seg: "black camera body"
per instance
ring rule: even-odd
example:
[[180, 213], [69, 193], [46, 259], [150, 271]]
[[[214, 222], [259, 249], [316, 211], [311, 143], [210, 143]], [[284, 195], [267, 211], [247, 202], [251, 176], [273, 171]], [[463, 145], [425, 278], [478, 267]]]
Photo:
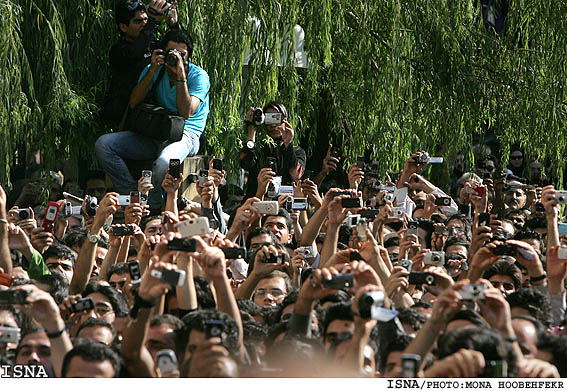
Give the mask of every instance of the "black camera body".
[[372, 291], [363, 294], [360, 298], [358, 304], [360, 317], [364, 319], [369, 319], [373, 318], [372, 313], [375, 312], [373, 309], [383, 307], [385, 297], [383, 291]]
[[218, 338], [222, 339], [222, 337], [225, 327], [224, 322], [221, 320], [208, 320], [206, 321], [205, 322], [205, 338], [207, 339], [214, 338]]
[[279, 255], [270, 254], [270, 256], [262, 260], [263, 263], [283, 264], [284, 264], [285, 260], [284, 258], [284, 254], [277, 254]]
[[85, 205], [85, 211], [87, 215], [92, 217], [95, 216], [98, 209], [98, 201], [96, 197], [92, 196], [88, 196]]
[[181, 53], [175, 49], [170, 49], [166, 51], [165, 50], [163, 54], [165, 58], [165, 63], [173, 67], [177, 66], [179, 59], [174, 53], [179, 53], [181, 56]]

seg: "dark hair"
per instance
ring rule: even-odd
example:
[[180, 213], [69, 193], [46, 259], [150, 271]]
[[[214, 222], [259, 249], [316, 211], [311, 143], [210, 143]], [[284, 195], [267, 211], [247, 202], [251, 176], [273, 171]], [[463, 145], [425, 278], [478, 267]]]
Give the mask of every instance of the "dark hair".
[[255, 321], [247, 321], [243, 322], [242, 321], [244, 341], [264, 341], [267, 337], [268, 333], [268, 329], [266, 325], [259, 323]]
[[409, 324], [414, 331], [418, 331], [423, 325], [426, 322], [427, 318], [422, 314], [415, 309], [410, 307], [403, 307], [399, 309], [398, 318], [402, 324], [405, 323]]
[[524, 229], [528, 228], [526, 229], [534, 230], [537, 228], [547, 228], [547, 222], [545, 213], [534, 213], [527, 218], [525, 223], [524, 225]]
[[346, 292], [342, 290], [338, 290], [336, 293], [327, 295], [320, 299], [319, 304], [322, 305], [328, 302], [337, 303], [346, 303], [350, 304], [352, 297], [351, 295]]
[[[135, 15], [137, 11], [146, 11], [146, 5], [141, 1], [129, 1], [121, 0], [116, 3], [115, 12], [115, 21], [117, 25], [124, 24], [129, 25], [130, 21]], [[87, 180], [92, 178], [89, 176]], [[136, 4], [135, 8], [132, 6]]]
[[161, 222], [161, 217], [158, 215], [151, 215], [142, 218], [139, 225], [141, 230], [144, 231], [145, 231], [146, 227], [148, 222], [155, 220], [160, 220]]
[[537, 347], [539, 351], [545, 351], [551, 354], [551, 359], [549, 362], [554, 365], [555, 365], [558, 370], [561, 378], [567, 377], [567, 336], [563, 335], [560, 336], [543, 334], [540, 340], [538, 337]]
[[275, 270], [263, 276], [258, 280], [258, 282], [262, 280], [274, 278], [282, 278], [284, 281], [286, 288], [286, 293], [288, 293], [293, 290], [293, 285], [289, 275], [279, 270]]
[[457, 236], [452, 236], [454, 237], [449, 237], [446, 241], [444, 247], [444, 251], [446, 251], [449, 246], [452, 246], [457, 245], [465, 247], [468, 251], [470, 247], [470, 243], [462, 240], [461, 238]]
[[289, 118], [287, 109], [286, 108], [283, 103], [282, 103], [275, 101], [271, 101], [264, 106], [263, 110], [264, 112], [271, 108], [275, 109], [278, 113], [281, 113], [284, 117], [285, 118]]
[[379, 355], [380, 359], [376, 363], [379, 370], [383, 373], [386, 367], [388, 356], [393, 352], [403, 352], [407, 347], [413, 339], [413, 338], [405, 334], [396, 334], [389, 338], [384, 340], [379, 346]]
[[121, 357], [108, 346], [100, 342], [87, 340], [84, 340], [75, 345], [73, 349], [66, 354], [63, 361], [61, 373], [62, 377], [66, 377], [69, 366], [72, 359], [77, 356], [88, 362], [99, 362], [110, 361], [114, 370], [114, 377], [118, 377], [121, 369]]
[[122, 262], [120, 263], [114, 264], [109, 267], [106, 276], [106, 280], [109, 282], [113, 274], [128, 274], [129, 276], [129, 269], [127, 263]]
[[392, 236], [385, 240], [384, 245], [385, 248], [396, 246], [399, 246], [400, 244], [400, 240], [398, 236]]
[[92, 293], [99, 293], [105, 296], [110, 302], [115, 313], [116, 317], [124, 317], [128, 316], [128, 305], [126, 299], [123, 294], [118, 291], [112, 287], [91, 282], [89, 282], [86, 287], [82, 293], [83, 298], [87, 296]]
[[69, 248], [73, 248], [73, 246], [76, 246], [81, 247], [87, 238], [87, 229], [80, 228], [71, 231], [66, 235], [65, 236], [63, 240], [65, 245], [69, 247]]
[[466, 237], [468, 241], [470, 241], [472, 237], [472, 222], [470, 218], [463, 214], [455, 214], [447, 219], [445, 222], [445, 225], [448, 225], [449, 222], [453, 220], [458, 220], [464, 224], [465, 233], [465, 237]]
[[216, 309], [216, 304], [214, 296], [210, 288], [208, 281], [200, 277], [196, 276], [194, 278], [194, 282], [196, 290], [199, 309]]
[[454, 316], [450, 319], [448, 323], [452, 321], [459, 320], [465, 320], [471, 322], [474, 326], [479, 327], [490, 328], [490, 326], [484, 318], [477, 312], [471, 309], [467, 308], [463, 308], [456, 312]]
[[180, 319], [175, 316], [168, 314], [163, 314], [157, 315], [151, 318], [149, 326], [154, 327], [164, 324], [171, 326], [175, 331], [182, 329], [184, 327], [184, 323]]
[[262, 217], [261, 222], [262, 227], [264, 227], [264, 223], [265, 225], [267, 219], [271, 217], [284, 217], [287, 229], [290, 231], [293, 229], [292, 222], [289, 212], [285, 209], [281, 207], [276, 215], [266, 215]]
[[52, 257], [55, 258], [59, 258], [66, 259], [71, 261], [74, 269], [76, 259], [74, 251], [65, 245], [59, 243], [55, 241], [43, 254], [43, 259], [47, 261], [47, 259]]
[[258, 316], [262, 316], [265, 322], [269, 321], [272, 316], [270, 316], [273, 311], [271, 307], [264, 307], [257, 304], [252, 301], [253, 300], [240, 298], [236, 300], [237, 304], [242, 316], [243, 313], [252, 316], [250, 317]]
[[235, 320], [227, 314], [214, 309], [210, 309], [208, 310], [199, 310], [185, 315], [182, 320], [184, 324], [183, 328], [176, 331], [176, 346], [178, 347], [178, 351], [184, 354], [188, 343], [191, 331], [196, 330], [204, 333], [206, 329], [206, 322], [210, 320], [219, 320], [223, 321], [224, 327], [224, 332], [221, 344], [223, 346], [232, 354], [236, 356], [239, 350], [239, 334], [238, 326]]
[[187, 58], [190, 59], [193, 53], [193, 41], [189, 34], [185, 30], [181, 28], [174, 28], [166, 32], [161, 41], [161, 48], [164, 49], [167, 47], [168, 42], [184, 43], [187, 47], [187, 54], [188, 52]]
[[48, 285], [49, 289], [48, 293], [52, 296], [57, 304], [61, 304], [65, 298], [69, 295], [69, 282], [66, 276], [62, 273], [57, 270], [52, 270], [51, 274], [47, 274], [40, 276], [36, 278], [37, 283], [40, 283]]
[[90, 327], [104, 327], [108, 328], [111, 332], [113, 337], [111, 343], [112, 344], [116, 343], [118, 334], [114, 326], [110, 323], [101, 318], [89, 318], [79, 326], [76, 335], [78, 337], [82, 329]]
[[288, 335], [282, 340], [271, 345], [267, 350], [265, 359], [269, 367], [278, 368], [283, 368], [285, 372], [290, 366], [294, 368], [301, 368], [315, 372], [314, 375], [318, 377], [317, 370], [324, 370], [325, 365], [313, 365], [313, 363], [319, 363], [324, 355], [324, 348], [319, 340], [309, 338], [297, 335]]
[[17, 357], [22, 346], [22, 342], [28, 335], [45, 333], [45, 329], [36, 327], [37, 323], [30, 323], [32, 327], [21, 327], [21, 335], [20, 340], [16, 348], [15, 357]]
[[517, 240], [524, 240], [529, 239], [536, 240], [539, 244], [540, 250], [540, 254], [545, 254], [545, 242], [543, 239], [541, 234], [535, 231], [529, 230], [518, 230], [512, 239]]
[[505, 297], [511, 308], [516, 307], [526, 309], [532, 317], [543, 323], [547, 327], [551, 327], [553, 322], [552, 315], [552, 305], [548, 296], [533, 288], [521, 288]]
[[[508, 362], [508, 377], [514, 377], [517, 372], [516, 365], [517, 357], [511, 343], [504, 341], [503, 337], [497, 332], [486, 328], [476, 327], [471, 327], [452, 331], [441, 335], [438, 342], [438, 358], [442, 359], [455, 353], [461, 349], [471, 349], [482, 353], [486, 362], [493, 360], [503, 360]], [[493, 377], [488, 374], [484, 374], [480, 377]]]
[[521, 271], [518, 267], [511, 263], [506, 260], [500, 259], [493, 264], [488, 268], [487, 268], [483, 274], [483, 279], [489, 279], [495, 275], [505, 275], [511, 277], [515, 290], [521, 289], [522, 283], [522, 276]]
[[284, 299], [277, 307], [277, 310], [274, 315], [274, 323], [281, 321], [281, 318], [283, 310], [288, 306], [295, 303], [298, 299], [299, 291], [296, 289], [291, 288], [293, 289], [292, 290], [287, 292], [289, 293], [287, 295]]
[[350, 304], [339, 303], [329, 306], [325, 311], [324, 318], [322, 330], [323, 330], [323, 338], [325, 338], [327, 334], [327, 329], [331, 322], [337, 320], [354, 321], [354, 314], [351, 309]]
[[265, 234], [269, 235], [271, 238], [273, 243], [279, 243], [279, 241], [275, 235], [270, 231], [266, 229], [261, 227], [257, 227], [257, 228], [252, 229], [249, 233], [246, 239], [245, 245], [247, 249], [249, 249], [251, 244], [251, 240], [255, 237]]

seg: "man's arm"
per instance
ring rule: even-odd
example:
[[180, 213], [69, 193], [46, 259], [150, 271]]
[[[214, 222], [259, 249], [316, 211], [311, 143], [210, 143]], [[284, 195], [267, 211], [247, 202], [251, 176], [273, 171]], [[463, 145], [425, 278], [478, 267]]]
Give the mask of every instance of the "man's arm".
[[133, 89], [130, 97], [129, 106], [131, 108], [133, 108], [143, 101], [151, 86], [153, 79], [155, 75], [159, 70], [161, 65], [163, 65], [165, 60], [164, 56], [161, 54], [157, 54], [163, 52], [156, 48], [152, 54], [151, 60], [151, 64], [147, 72]]
[[[70, 286], [71, 294], [76, 294], [81, 293], [87, 284], [93, 268], [95, 260], [95, 256], [97, 245], [89, 240], [85, 240], [78, 255], [72, 280], [71, 279]], [[116, 212], [118, 204], [117, 193], [107, 193], [101, 202], [90, 231], [90, 235], [96, 236], [100, 239], [100, 234], [107, 217]]]
[[7, 198], [4, 190], [0, 185], [0, 266], [4, 271], [5, 273], [10, 274], [12, 273], [12, 264], [8, 240], [8, 224], [7, 217], [6, 204]]

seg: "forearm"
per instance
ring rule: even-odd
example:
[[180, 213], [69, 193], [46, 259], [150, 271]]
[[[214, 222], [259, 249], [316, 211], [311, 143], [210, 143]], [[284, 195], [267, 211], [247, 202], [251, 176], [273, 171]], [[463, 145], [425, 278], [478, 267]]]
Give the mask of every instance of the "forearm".
[[[73, 345], [67, 331], [64, 331], [61, 335], [55, 338], [50, 338], [51, 350], [51, 358], [56, 376], [60, 377], [64, 358], [67, 353], [68, 352], [73, 349]], [[57, 333], [65, 328], [65, 324], [64, 319], [60, 318], [48, 325], [46, 324], [42, 325], [47, 333]]]
[[261, 278], [254, 273], [250, 274], [238, 288], [235, 293], [235, 296], [238, 300], [239, 298], [246, 299], [251, 299], [252, 294], [256, 286], [260, 279]]
[[323, 246], [321, 250], [321, 254], [319, 268], [323, 268], [329, 259], [335, 254], [338, 242], [339, 226], [335, 224], [328, 226], [328, 229]]
[[106, 279], [106, 277], [108, 270], [111, 266], [115, 264], [120, 248], [120, 245], [110, 245], [110, 247], [105, 257], [99, 273], [100, 277]]
[[178, 191], [174, 191], [176, 192], [170, 193], [168, 191], [166, 200], [165, 211], [168, 211], [174, 213], [176, 217], [177, 216], [179, 215], [177, 205], [177, 201]]
[[[71, 294], [77, 294], [81, 293], [87, 284], [94, 266], [97, 243], [92, 243], [88, 240], [85, 240], [80, 250], [76, 261], [74, 273], [70, 285]], [[91, 235], [99, 235], [103, 225], [95, 222], [91, 228]]]
[[150, 67], [148, 71], [144, 76], [140, 82], [136, 85], [132, 91], [130, 98], [129, 105], [130, 108], [133, 108], [143, 101], [145, 97], [148, 92], [153, 79], [157, 71], [154, 67]]
[[[417, 354], [424, 358], [430, 353], [444, 327], [444, 324], [430, 318], [417, 333], [415, 338], [410, 343], [403, 353]], [[423, 368], [426, 360], [421, 361], [420, 369]]]
[[178, 303], [178, 308], [185, 310], [193, 310], [198, 308], [198, 304], [196, 290], [193, 275], [193, 259], [190, 257], [180, 256], [177, 261], [178, 269], [186, 271], [186, 278], [183, 286], [176, 288], [176, 295]]
[[128, 327], [124, 330], [120, 353], [130, 373], [135, 374], [136, 377], [153, 377], [154, 369], [154, 363], [144, 346], [145, 341], [149, 326], [149, 320], [151, 316], [152, 308], [141, 308], [138, 313], [136, 319], [131, 322]]
[[300, 242], [300, 246], [309, 246], [313, 244], [319, 233], [322, 225], [327, 215], [327, 209], [324, 207], [320, 207], [315, 213], [308, 221], [307, 224], [303, 228]]
[[178, 78], [177, 85], [176, 100], [178, 111], [180, 116], [183, 116], [186, 120], [194, 114], [194, 110], [192, 110], [191, 103], [191, 99], [186, 81], [182, 82]]
[[[0, 222], [0, 266], [4, 271], [4, 272], [8, 274], [12, 274], [13, 267], [10, 253], [8, 237], [8, 226], [6, 223]], [[3, 217], [0, 213], [0, 218], [6, 219], [4, 211]]]
[[125, 236], [120, 247], [116, 260], [116, 263], [123, 263], [127, 262], [129, 248], [130, 246], [131, 237], [129, 236]]
[[346, 367], [347, 368], [351, 367], [355, 370], [357, 374], [363, 373], [364, 367], [364, 349], [367, 343], [370, 333], [370, 332], [361, 327], [356, 327], [359, 325], [355, 325], [355, 329], [347, 352], [343, 361]]
[[557, 223], [557, 219], [555, 213], [546, 215], [547, 225], [547, 248], [549, 248], [560, 245], [558, 227]]
[[215, 288], [216, 292], [217, 306], [219, 311], [223, 312], [231, 316], [237, 322], [239, 333], [239, 342], [242, 347], [243, 345], [243, 327], [239, 309], [234, 295], [231, 288], [229, 279], [225, 275], [221, 278], [213, 280], [213, 284]]

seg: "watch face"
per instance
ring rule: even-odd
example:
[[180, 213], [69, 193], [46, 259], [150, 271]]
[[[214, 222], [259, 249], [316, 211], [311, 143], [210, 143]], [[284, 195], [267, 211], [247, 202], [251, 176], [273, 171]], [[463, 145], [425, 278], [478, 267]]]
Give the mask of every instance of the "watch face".
[[246, 146], [247, 144], [247, 148], [252, 149], [255, 147], [255, 143], [253, 141], [249, 140], [248, 142], [247, 140]]
[[88, 238], [91, 243], [97, 243], [99, 239], [98, 236], [94, 235], [89, 235], [89, 237]]

